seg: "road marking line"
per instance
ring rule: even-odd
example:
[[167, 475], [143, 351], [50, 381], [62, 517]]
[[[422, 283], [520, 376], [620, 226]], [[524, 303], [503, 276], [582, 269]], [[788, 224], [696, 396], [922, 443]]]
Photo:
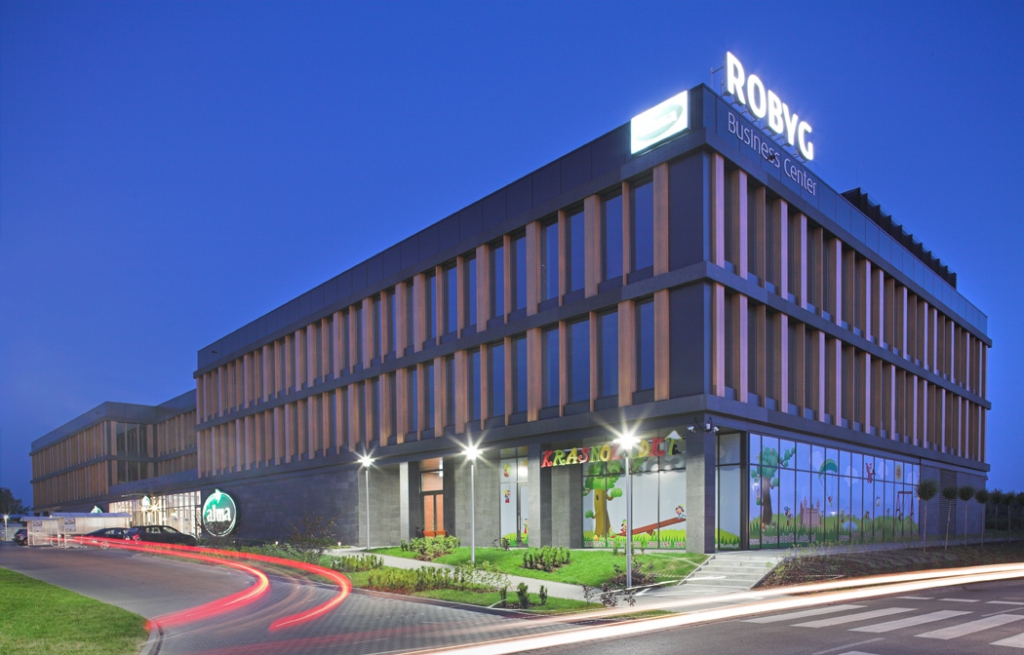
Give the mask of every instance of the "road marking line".
[[1019, 648], [1024, 648], [1024, 633], [1022, 633], [1008, 638], [993, 642], [989, 645], [995, 645]]
[[809, 622], [796, 624], [791, 627], [816, 628], [822, 628], [876, 618], [911, 611], [911, 608], [904, 608], [894, 607], [853, 614], [827, 618]]
[[1024, 606], [1024, 602], [993, 600], [995, 601], [987, 601], [987, 604], [1014, 605], [1012, 606]]
[[811, 609], [771, 616], [745, 620], [742, 622], [757, 623], [769, 623], [820, 615], [853, 609], [860, 609], [864, 607], [863, 605], [842, 604]]
[[900, 596], [895, 599], [904, 600], [916, 600], [921, 601], [930, 600], [934, 600], [934, 597], [910, 596]]
[[1024, 615], [1001, 614], [984, 618], [966, 623], [916, 635], [916, 637], [947, 640], [970, 634], [991, 628], [1002, 626], [1019, 620], [1024, 619]]
[[971, 612], [946, 610], [934, 612], [928, 614], [867, 626], [851, 629], [851, 631], [874, 633], [879, 633], [888, 632], [904, 628], [946, 619], [967, 614]]
[[876, 655], [878, 654], [863, 652], [865, 651], [849, 651], [845, 653], [840, 654], [843, 655]]
[[980, 601], [977, 599], [972, 599], [950, 598], [943, 598], [939, 601], [945, 602], [949, 602], [972, 603], [976, 603]]
[[[884, 639], [880, 637], [852, 643], [816, 652], [811, 655], [824, 655], [847, 648], [880, 641]], [[845, 655], [849, 655], [850, 652], [855, 653], [859, 651], [848, 651]]]

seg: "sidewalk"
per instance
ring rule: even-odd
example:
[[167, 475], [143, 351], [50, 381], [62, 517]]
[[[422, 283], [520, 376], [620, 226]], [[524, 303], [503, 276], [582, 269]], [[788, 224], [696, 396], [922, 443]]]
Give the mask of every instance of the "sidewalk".
[[[582, 586], [513, 575], [508, 575], [512, 593], [520, 583], [527, 583], [530, 593], [539, 593], [541, 584], [547, 588], [549, 596], [558, 598], [584, 601], [583, 590]], [[380, 558], [385, 566], [397, 568], [414, 570], [425, 566], [436, 568], [453, 570], [457, 567], [452, 565], [370, 553]], [[334, 549], [326, 551], [327, 555], [342, 556], [350, 556], [364, 553], [366, 549], [358, 548], [349, 548], [347, 549]]]

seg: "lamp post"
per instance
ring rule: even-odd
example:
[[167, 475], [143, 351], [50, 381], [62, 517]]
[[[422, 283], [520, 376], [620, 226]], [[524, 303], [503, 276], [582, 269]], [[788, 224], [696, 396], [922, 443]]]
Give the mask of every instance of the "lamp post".
[[359, 459], [359, 463], [365, 470], [365, 485], [366, 507], [366, 550], [369, 551], [370, 547], [370, 505], [369, 494], [370, 490], [369, 483], [369, 477], [370, 467], [374, 460], [365, 453]]
[[633, 432], [629, 431], [621, 434], [616, 442], [624, 452], [625, 464], [625, 491], [626, 513], [626, 557], [627, 561], [626, 576], [626, 589], [632, 588], [632, 514], [631, 491], [631, 452], [638, 442]]
[[470, 444], [462, 453], [469, 459], [471, 467], [471, 563], [475, 564], [475, 461], [480, 454], [480, 450], [474, 445]]

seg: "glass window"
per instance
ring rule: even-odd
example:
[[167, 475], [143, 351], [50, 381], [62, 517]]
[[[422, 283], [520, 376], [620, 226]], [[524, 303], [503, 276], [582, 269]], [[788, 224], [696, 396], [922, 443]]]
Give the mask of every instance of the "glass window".
[[388, 292], [387, 297], [388, 308], [387, 313], [390, 329], [389, 342], [387, 345], [387, 352], [390, 353], [396, 350], [398, 330], [396, 308], [396, 297], [395, 290], [393, 289]]
[[[358, 418], [357, 434], [357, 438], [361, 439], [365, 438], [367, 434], [366, 429], [367, 404], [366, 403], [367, 383], [361, 383], [356, 385], [358, 388], [358, 410], [357, 414]], [[293, 439], [297, 440], [298, 431], [293, 429]]]
[[654, 232], [653, 225], [653, 183], [649, 181], [634, 187], [632, 194], [632, 229], [631, 238], [633, 264], [634, 270], [640, 270], [653, 265]]
[[371, 402], [373, 409], [373, 421], [372, 432], [369, 436], [372, 438], [376, 437], [379, 438], [382, 436], [381, 424], [382, 426], [382, 406], [380, 377], [372, 379], [370, 388], [371, 398]]
[[504, 286], [504, 247], [500, 245], [494, 245], [491, 250], [491, 291], [490, 289], [492, 316], [494, 317], [505, 315]]
[[589, 318], [568, 325], [568, 351], [570, 358], [570, 368], [568, 396], [570, 402], [590, 400], [590, 367]]
[[382, 348], [383, 336], [382, 332], [383, 326], [383, 317], [382, 315], [384, 306], [379, 297], [371, 299], [374, 308], [373, 315], [373, 338], [374, 340], [373, 353], [375, 357], [379, 357], [382, 353]]
[[654, 389], [654, 303], [651, 299], [637, 304], [636, 309], [636, 348], [637, 370], [637, 384], [639, 390]]
[[558, 239], [558, 224], [556, 220], [541, 227], [541, 244], [540, 248], [541, 268], [541, 301], [557, 297], [559, 288]]
[[414, 319], [415, 315], [414, 306], [414, 288], [412, 283], [405, 284], [405, 321], [403, 326], [405, 337], [405, 347], [412, 346], [415, 344], [414, 333]]
[[489, 416], [505, 416], [505, 370], [504, 347], [500, 342], [491, 346], [488, 351], [490, 397], [490, 409]]
[[559, 350], [559, 332], [558, 327], [554, 326], [543, 331], [542, 336], [542, 403], [544, 407], [558, 406], [560, 401]]
[[568, 248], [566, 253], [568, 257], [567, 267], [568, 273], [568, 282], [567, 287], [568, 291], [575, 291], [584, 288], [585, 280], [585, 228], [584, 213], [581, 209], [567, 217], [567, 233]]
[[511, 299], [513, 303], [512, 312], [526, 307], [527, 286], [526, 277], [527, 268], [526, 263], [526, 242], [525, 235], [520, 235], [511, 239], [511, 280], [512, 284]]
[[388, 375], [389, 386], [388, 409], [390, 426], [387, 436], [395, 436], [397, 433], [397, 398], [396, 373], [393, 372]]
[[478, 421], [481, 417], [481, 401], [480, 350], [476, 349], [469, 353], [469, 358], [467, 374], [468, 410], [468, 419], [472, 421]]
[[602, 280], [608, 280], [621, 276], [623, 271], [622, 262], [622, 195], [618, 195], [602, 200], [602, 231], [603, 263]]
[[355, 327], [354, 341], [355, 343], [354, 364], [361, 367], [363, 359], [363, 308], [361, 303], [355, 306], [354, 329]]
[[454, 355], [448, 355], [445, 360], [446, 373], [445, 388], [446, 395], [445, 402], [445, 426], [455, 425], [455, 378], [456, 376]]
[[435, 274], [431, 274], [426, 277], [425, 292], [425, 314], [426, 328], [425, 333], [428, 339], [434, 339], [437, 335], [437, 282]]
[[513, 378], [512, 385], [513, 397], [512, 401], [513, 405], [512, 412], [527, 412], [528, 386], [527, 365], [528, 361], [527, 352], [527, 340], [525, 335], [512, 338], [512, 370]]
[[618, 319], [617, 310], [600, 315], [598, 325], [599, 360], [598, 364], [600, 380], [600, 397], [618, 396]]
[[465, 285], [467, 292], [466, 304], [467, 314], [465, 318], [465, 324], [468, 326], [476, 325], [477, 317], [477, 274], [476, 257], [466, 259], [466, 265], [467, 277]]
[[425, 410], [425, 424], [422, 428], [428, 430], [433, 429], [435, 424], [434, 411], [435, 404], [434, 389], [434, 365], [432, 361], [423, 367], [424, 377], [423, 385], [425, 390], [424, 401], [426, 405]]
[[408, 401], [408, 426], [409, 432], [419, 432], [419, 417], [418, 413], [419, 401], [418, 389], [419, 389], [417, 369], [414, 367], [407, 370], [407, 379], [409, 386], [407, 397]]
[[449, 333], [457, 330], [458, 326], [458, 273], [456, 264], [444, 269], [445, 299], [445, 332]]

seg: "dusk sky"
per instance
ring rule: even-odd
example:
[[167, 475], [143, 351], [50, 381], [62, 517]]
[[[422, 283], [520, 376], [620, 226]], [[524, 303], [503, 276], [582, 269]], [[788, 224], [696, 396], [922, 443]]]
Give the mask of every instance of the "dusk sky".
[[31, 503], [30, 442], [106, 400], [156, 405], [193, 387], [197, 350], [398, 241], [606, 132], [672, 95], [704, 82], [729, 49], [814, 126], [815, 172], [838, 192], [860, 186], [958, 274], [960, 291], [989, 317], [990, 352], [988, 446], [992, 488], [1024, 490], [1024, 450], [1018, 442], [1024, 357], [1021, 281], [1024, 66], [1024, 3], [605, 3], [601, 2], [469, 3], [67, 3], [2, 1], [0, 5], [0, 483]]

